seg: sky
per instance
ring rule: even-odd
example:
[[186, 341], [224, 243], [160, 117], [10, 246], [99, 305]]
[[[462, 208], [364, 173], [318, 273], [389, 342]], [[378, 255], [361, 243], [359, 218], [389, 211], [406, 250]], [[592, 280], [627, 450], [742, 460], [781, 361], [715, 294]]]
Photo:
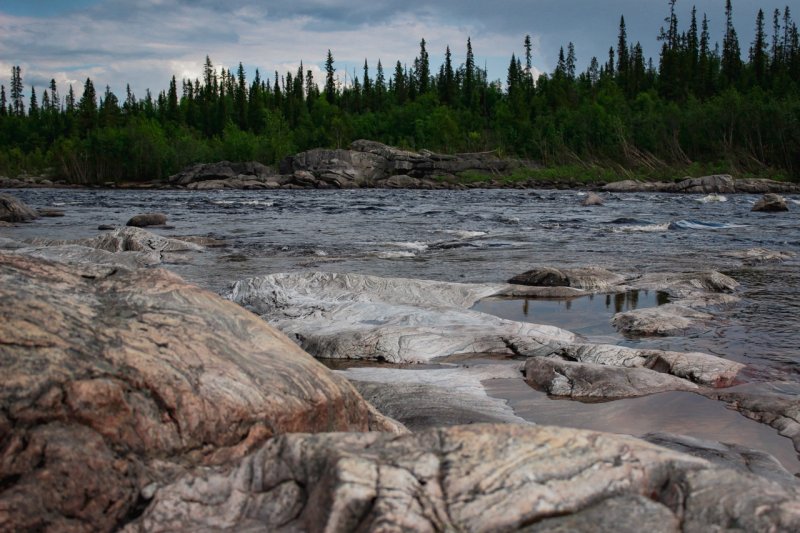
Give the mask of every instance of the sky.
[[[207, 54], [215, 66], [233, 69], [242, 61], [250, 81], [257, 67], [263, 77], [273, 78], [273, 71], [296, 73], [301, 61], [321, 82], [327, 50], [331, 49], [340, 81], [351, 80], [354, 68], [360, 77], [365, 59], [369, 62], [372, 78], [379, 58], [388, 78], [397, 60], [410, 65], [419, 52], [419, 41], [425, 39], [434, 72], [443, 59], [445, 47], [450, 46], [456, 66], [464, 61], [467, 37], [471, 38], [477, 64], [488, 68], [490, 79], [504, 79], [511, 54], [523, 55], [524, 35], [532, 36], [534, 69], [540, 72], [552, 72], [561, 46], [575, 43], [579, 69], [584, 69], [593, 55], [605, 61], [609, 47], [616, 44], [620, 16], [625, 15], [629, 41], [641, 41], [646, 55], [657, 61], [658, 45], [656, 37], [668, 11], [668, 0], [319, 0], [0, 0], [0, 83], [8, 87], [13, 64], [21, 67], [26, 97], [32, 84], [39, 90], [55, 79], [62, 95], [71, 83], [79, 96], [87, 76], [101, 94], [106, 84], [119, 96], [124, 97], [126, 83], [141, 98], [148, 87], [156, 94], [167, 88], [172, 74], [179, 79], [200, 77]], [[787, 5], [800, 21], [800, 0], [733, 0], [734, 20], [744, 52], [753, 38], [757, 9], [764, 8], [771, 29], [771, 12]], [[725, 0], [677, 1], [676, 9], [681, 29], [687, 28], [692, 4], [709, 17], [713, 42], [722, 40]]]

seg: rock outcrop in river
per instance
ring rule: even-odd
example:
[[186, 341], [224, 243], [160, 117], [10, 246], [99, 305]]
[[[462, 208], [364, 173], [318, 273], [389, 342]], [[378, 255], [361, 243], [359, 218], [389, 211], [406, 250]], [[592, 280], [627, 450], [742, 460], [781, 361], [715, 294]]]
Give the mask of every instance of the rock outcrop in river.
[[[638, 394], [651, 394], [657, 382], [660, 390], [687, 390], [694, 384], [725, 386], [732, 382], [743, 365], [707, 354], [645, 350], [582, 342], [576, 335], [556, 327], [506, 320], [468, 309], [478, 300], [495, 295], [524, 293], [525, 287], [497, 284], [463, 284], [332, 273], [311, 272], [306, 273], [278, 274], [240, 281], [235, 284], [230, 295], [232, 300], [259, 314], [294, 339], [311, 354], [318, 358], [383, 360], [395, 363], [425, 362], [446, 356], [487, 353], [524, 357], [549, 357], [585, 364], [607, 365], [611, 367], [640, 368], [640, 375], [652, 373], [650, 380], [640, 377], [639, 383], [649, 383]], [[676, 381], [665, 378], [661, 373], [681, 379]], [[594, 385], [598, 390], [604, 386], [599, 380]], [[634, 395], [629, 390], [624, 396]]]
[[0, 194], [0, 222], [7, 222], [11, 223], [18, 222], [27, 222], [39, 218], [37, 212], [13, 196], [6, 194]]
[[142, 511], [158, 485], [168, 482], [191, 465], [218, 465], [240, 458], [271, 437], [290, 432], [400, 430], [398, 426], [377, 413], [346, 380], [333, 374], [281, 334], [250, 313], [163, 270], [130, 270], [114, 266], [54, 263], [22, 255], [0, 254], [0, 493], [0, 530], [109, 531], [124, 524]]

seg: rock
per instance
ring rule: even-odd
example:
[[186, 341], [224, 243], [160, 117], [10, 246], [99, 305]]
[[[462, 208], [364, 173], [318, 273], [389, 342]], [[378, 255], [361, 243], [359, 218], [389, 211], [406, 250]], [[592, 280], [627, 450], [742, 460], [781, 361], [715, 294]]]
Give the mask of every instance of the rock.
[[566, 361], [554, 358], [534, 357], [528, 359], [525, 364], [525, 381], [534, 388], [554, 396], [566, 397], [579, 400], [607, 400], [642, 396], [667, 391], [690, 391], [698, 389], [697, 385], [677, 377], [642, 367], [613, 367], [597, 364]]
[[507, 364], [487, 364], [426, 369], [422, 370], [390, 368], [352, 368], [337, 373], [351, 381], [364, 398], [383, 414], [400, 422], [412, 431], [455, 425], [482, 423], [505, 423], [528, 424], [525, 420], [515, 415], [507, 402], [488, 396], [482, 382], [487, 379], [520, 378], [519, 363]]
[[705, 396], [728, 403], [731, 407], [747, 417], [769, 425], [776, 429], [782, 435], [792, 440], [795, 449], [800, 453], [800, 387], [795, 383], [751, 383], [735, 387], [728, 390], [718, 390], [706, 391]]
[[165, 225], [167, 221], [167, 215], [160, 213], [150, 213], [137, 215], [128, 220], [125, 226], [138, 227]]
[[734, 193], [736, 190], [734, 179], [729, 175], [713, 175], [696, 178], [688, 178], [674, 185], [673, 192], [690, 193], [713, 193], [717, 194], [724, 193]]
[[797, 530], [800, 526], [797, 492], [761, 478], [728, 469], [629, 437], [562, 428], [480, 424], [432, 430], [396, 437], [378, 434], [288, 435], [269, 441], [257, 452], [228, 467], [197, 469], [156, 492], [152, 505], [125, 531], [253, 531], [257, 530], [392, 531], [551, 531], [596, 530], [602, 524], [615, 531], [670, 531], [712, 531], [731, 524], [744, 531]]
[[729, 252], [724, 255], [741, 259], [744, 265], [752, 266], [767, 263], [780, 263], [790, 259], [796, 256], [795, 252], [771, 250], [763, 248], [753, 248], [746, 250]]
[[643, 182], [632, 180], [623, 180], [621, 181], [612, 182], [602, 187], [602, 190], [608, 192], [642, 192], [659, 190], [667, 185], [660, 182]]
[[650, 433], [641, 437], [645, 440], [659, 446], [701, 458], [713, 463], [742, 472], [753, 474], [772, 481], [790, 489], [797, 489], [800, 485], [800, 480], [784, 468], [776, 458], [763, 451], [744, 447], [739, 445], [701, 439], [688, 436], [663, 433]]
[[800, 185], [797, 184], [765, 179], [742, 179], [735, 182], [736, 192], [741, 193], [755, 194], [774, 193], [795, 193], [800, 192]]
[[707, 354], [672, 352], [583, 343], [573, 334], [555, 327], [505, 320], [469, 309], [477, 300], [507, 291], [509, 286], [489, 284], [463, 284], [346, 274], [304, 272], [257, 277], [235, 283], [229, 298], [258, 314], [295, 340], [307, 351], [318, 358], [383, 360], [394, 363], [427, 362], [436, 358], [457, 355], [487, 353], [525, 357], [557, 357], [573, 361], [623, 367], [645, 367], [703, 385], [726, 386], [732, 383], [744, 365]]
[[423, 181], [406, 175], [395, 175], [379, 182], [378, 181], [379, 187], [388, 188], [416, 189], [421, 187]]
[[468, 309], [478, 300], [508, 288], [501, 284], [464, 284], [335, 273], [305, 272], [257, 277], [235, 283], [229, 298], [260, 315], [299, 343], [306, 351], [319, 358], [372, 359], [394, 362], [425, 362], [437, 357], [466, 353], [490, 352], [512, 354], [508, 344], [511, 339], [528, 336], [572, 342], [575, 338], [573, 334], [554, 327], [506, 320]]
[[192, 188], [200, 189], [213, 188], [208, 186], [200, 186], [199, 183], [209, 181], [218, 182], [220, 188], [225, 187], [225, 182], [229, 180], [237, 180], [240, 186], [245, 182], [262, 182], [275, 174], [273, 169], [257, 162], [236, 162], [223, 161], [212, 164], [197, 164], [184, 169], [179, 173], [169, 177], [168, 182], [177, 186], [188, 186], [192, 184], [199, 184]]
[[625, 368], [641, 367], [672, 375], [697, 384], [715, 387], [726, 387], [732, 385], [745, 365], [740, 363], [700, 352], [678, 352], [649, 349], [640, 349], [614, 345], [580, 343], [576, 342], [568, 343], [533, 337], [521, 338], [509, 340], [509, 347], [517, 356], [559, 358], [563, 360]]
[[65, 216], [65, 212], [63, 210], [48, 208], [42, 208], [37, 210], [38, 217], [61, 217]]
[[581, 205], [585, 207], [588, 206], [603, 206], [603, 198], [595, 193], [588, 193], [584, 199]]
[[18, 199], [8, 194], [0, 194], [0, 221], [11, 222], [27, 222], [39, 218], [36, 212]]
[[550, 267], [539, 267], [511, 278], [508, 282], [512, 284], [538, 286], [566, 286], [586, 290], [601, 292], [609, 291], [613, 287], [621, 284], [626, 281], [625, 277], [597, 267], [558, 269]]
[[685, 306], [672, 303], [652, 308], [646, 308], [617, 313], [612, 319], [612, 325], [620, 332], [628, 336], [667, 336], [686, 335], [704, 328], [713, 322], [714, 316]]
[[132, 270], [92, 265], [70, 266], [18, 255], [0, 255], [0, 370], [4, 379], [0, 392], [0, 462], [4, 484], [0, 496], [0, 530], [107, 531], [119, 528], [139, 512], [154, 484], [163, 485], [192, 465], [219, 465], [241, 458], [269, 438], [287, 432], [402, 430], [372, 409], [343, 378], [334, 375], [281, 334], [247, 311], [164, 270]]
[[118, 227], [114, 225], [102, 224], [97, 227], [98, 230], [103, 231], [116, 230], [117, 228]]
[[753, 207], [751, 211], [762, 212], [780, 212], [789, 210], [785, 199], [780, 195], [772, 193], [765, 194]]

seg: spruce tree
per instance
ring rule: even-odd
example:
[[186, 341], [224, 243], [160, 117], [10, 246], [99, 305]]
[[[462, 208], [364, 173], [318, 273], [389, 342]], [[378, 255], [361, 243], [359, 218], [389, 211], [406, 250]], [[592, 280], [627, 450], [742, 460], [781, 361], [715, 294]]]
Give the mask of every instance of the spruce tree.
[[13, 114], [17, 116], [23, 116], [25, 112], [23, 98], [23, 85], [22, 81], [21, 70], [19, 66], [12, 66], [12, 76], [10, 90], [11, 103]]
[[325, 90], [326, 99], [331, 104], [335, 103], [336, 95], [335, 72], [334, 63], [334, 59], [329, 48], [327, 55], [327, 58], [325, 64], [326, 75]]
[[97, 121], [97, 99], [95, 90], [91, 79], [87, 77], [84, 87], [83, 93], [77, 107], [78, 117], [78, 123], [81, 133], [85, 135], [90, 131], [95, 128]]
[[431, 78], [428, 52], [426, 49], [426, 42], [424, 38], [420, 41], [420, 54], [418, 58], [416, 58], [414, 67], [417, 90], [420, 95], [427, 93], [430, 88], [430, 76]]
[[568, 51], [565, 65], [566, 69], [566, 74], [569, 80], [575, 80], [576, 68], [576, 56], [574, 44], [570, 41], [568, 44]]
[[767, 45], [765, 31], [764, 15], [763, 10], [759, 9], [756, 20], [756, 31], [755, 38], [750, 49], [749, 57], [755, 81], [759, 85], [763, 86], [765, 83], [767, 67]]
[[50, 105], [50, 109], [53, 111], [60, 111], [61, 106], [60, 97], [57, 88], [56, 80], [51, 78], [49, 86], [50, 96], [49, 95]]
[[8, 111], [7, 108], [7, 100], [6, 93], [4, 85], [0, 85], [0, 116], [6, 116]]
[[39, 114], [39, 109], [37, 97], [35, 89], [35, 86], [31, 86], [31, 93], [29, 105], [29, 116], [33, 118], [37, 118]]
[[730, 85], [735, 84], [739, 79], [741, 68], [741, 52], [737, 34], [733, 24], [731, 0], [726, 0], [726, 6], [725, 10], [726, 16], [726, 27], [723, 45], [721, 62], [722, 74], [724, 80]]
[[622, 85], [623, 85], [624, 87], [630, 61], [627, 40], [627, 34], [624, 16], [621, 16], [619, 25], [617, 49], [617, 73]]
[[476, 88], [476, 72], [474, 56], [470, 37], [468, 37], [464, 73], [463, 93], [465, 105], [468, 109], [473, 109], [474, 95]]

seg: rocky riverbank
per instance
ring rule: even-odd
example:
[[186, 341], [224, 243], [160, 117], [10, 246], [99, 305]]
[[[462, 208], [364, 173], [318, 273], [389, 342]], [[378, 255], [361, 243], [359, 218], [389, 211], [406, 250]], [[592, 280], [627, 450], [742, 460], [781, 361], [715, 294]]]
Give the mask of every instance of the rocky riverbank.
[[[594, 343], [563, 329], [501, 319], [470, 308], [485, 298], [578, 298], [648, 289], [665, 293], [669, 314], [699, 325], [721, 305], [736, 305], [736, 281], [717, 272], [621, 273], [595, 269], [531, 269], [512, 283], [462, 284], [348, 274], [312, 273], [275, 274], [240, 281], [225, 300], [155, 266], [165, 262], [192, 261], [208, 252], [200, 238], [165, 238], [140, 228], [126, 227], [77, 241], [13, 240], [13, 227], [0, 244], [0, 530], [114, 531], [435, 530], [609, 530], [700, 531], [736, 527], [747, 530], [795, 530], [800, 528], [799, 487], [792, 475], [764, 454], [738, 446], [661, 435], [645, 440], [593, 431], [531, 425], [485, 391], [485, 379], [517, 379], [561, 397], [605, 400], [668, 390], [700, 392], [771, 425], [800, 444], [800, 416], [796, 394], [758, 384], [735, 385], [746, 369], [742, 364], [709, 354], [630, 348]], [[412, 368], [393, 365], [331, 372], [314, 357], [418, 363]], [[742, 253], [742, 260], [781, 260], [765, 250]], [[664, 332], [636, 326], [637, 335], [673, 334], [684, 326]], [[667, 320], [645, 316], [636, 325]]]
[[[102, 187], [157, 188], [183, 188], [195, 190], [224, 189], [339, 189], [362, 188], [415, 189], [527, 188], [589, 189], [610, 192], [652, 192], [717, 194], [738, 193], [762, 194], [767, 193], [800, 193], [800, 184], [762, 179], [735, 179], [728, 175], [679, 178], [672, 182], [623, 180], [609, 183], [572, 178], [540, 179], [524, 176], [543, 169], [537, 162], [499, 157], [496, 152], [453, 154], [440, 154], [424, 150], [413, 152], [366, 140], [357, 140], [348, 149], [313, 149], [287, 157], [275, 168], [256, 162], [222, 162], [192, 165], [163, 181], [125, 184], [105, 183]], [[0, 188], [63, 187], [65, 183], [34, 177], [9, 178], [0, 176]], [[593, 205], [603, 203], [598, 197]]]

